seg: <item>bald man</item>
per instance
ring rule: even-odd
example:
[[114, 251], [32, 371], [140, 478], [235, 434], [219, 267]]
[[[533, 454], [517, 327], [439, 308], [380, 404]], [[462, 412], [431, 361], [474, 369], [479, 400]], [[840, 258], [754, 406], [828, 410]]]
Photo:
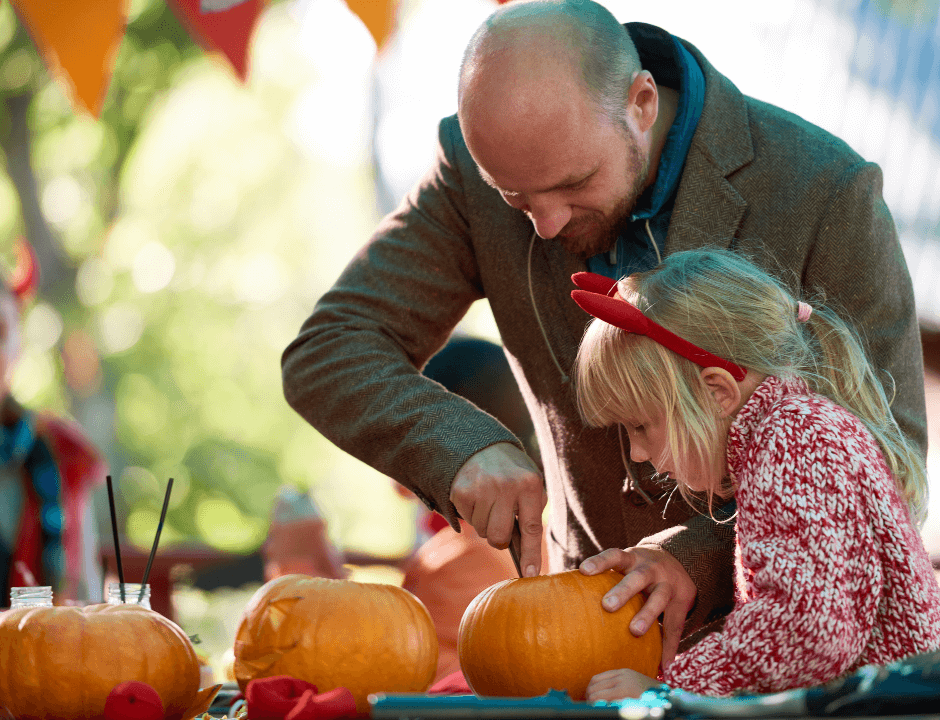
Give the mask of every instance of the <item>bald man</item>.
[[[569, 374], [588, 317], [569, 297], [572, 273], [588, 270], [615, 277], [654, 267], [665, 254], [710, 245], [731, 247], [783, 278], [794, 291], [820, 292], [845, 311], [868, 338], [875, 365], [895, 383], [894, 411], [901, 428], [926, 447], [922, 360], [911, 282], [881, 190], [881, 172], [832, 135], [783, 110], [742, 95], [693, 45], [645, 23], [620, 24], [596, 2], [540, 1], [502, 5], [473, 36], [461, 67], [457, 115], [441, 121], [436, 163], [324, 295], [283, 356], [284, 389], [289, 404], [333, 442], [407, 486], [457, 528], [459, 515], [498, 548], [507, 546], [515, 515], [522, 529], [522, 565], [527, 575], [538, 573], [542, 510], [548, 497], [547, 545], [551, 572], [574, 567], [603, 552], [594, 564], [624, 568], [626, 578], [608, 594], [612, 610], [643, 589], [650, 595], [630, 627], [640, 634], [663, 613], [664, 665], [671, 661], [681, 641], [732, 607], [733, 526], [696, 513], [641, 465], [630, 463], [628, 441], [614, 430], [585, 428], [579, 417]], [[491, 416], [418, 373], [474, 301], [488, 298], [507, 354], [535, 425], [545, 477], [511, 433]]]

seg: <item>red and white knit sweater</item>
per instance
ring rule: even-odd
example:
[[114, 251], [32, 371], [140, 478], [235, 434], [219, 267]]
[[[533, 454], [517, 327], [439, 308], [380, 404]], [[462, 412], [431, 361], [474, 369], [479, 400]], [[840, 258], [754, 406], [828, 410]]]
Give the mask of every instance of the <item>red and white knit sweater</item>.
[[665, 683], [693, 692], [718, 696], [741, 693], [766, 693], [824, 683], [867, 664], [882, 664], [940, 647], [940, 589], [921, 540], [875, 440], [855, 416], [824, 397], [810, 393], [802, 381], [769, 377], [759, 386], [735, 418], [728, 436], [728, 470], [737, 487], [736, 604], [722, 631], [713, 633], [678, 657], [664, 672]]

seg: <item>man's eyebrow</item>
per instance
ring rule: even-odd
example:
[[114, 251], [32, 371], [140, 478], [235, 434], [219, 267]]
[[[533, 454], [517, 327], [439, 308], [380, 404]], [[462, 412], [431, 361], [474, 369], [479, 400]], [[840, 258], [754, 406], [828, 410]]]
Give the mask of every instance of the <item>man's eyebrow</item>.
[[478, 171], [481, 178], [485, 183], [494, 189], [501, 190], [497, 185], [493, 179], [478, 165]]
[[[560, 182], [553, 186], [537, 192], [550, 192], [556, 190], [563, 189], [584, 182], [594, 175], [598, 170], [600, 165], [598, 163], [586, 173], [582, 174], [571, 175], [565, 178]], [[516, 195], [518, 192], [504, 190], [498, 186], [494, 180], [484, 171], [482, 167], [477, 166], [480, 177], [486, 184], [500, 192], [511, 195]]]

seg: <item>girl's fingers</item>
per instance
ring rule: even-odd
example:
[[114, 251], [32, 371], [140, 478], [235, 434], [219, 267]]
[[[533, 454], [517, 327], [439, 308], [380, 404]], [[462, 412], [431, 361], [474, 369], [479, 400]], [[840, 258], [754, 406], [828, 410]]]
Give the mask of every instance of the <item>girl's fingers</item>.
[[587, 558], [580, 564], [579, 569], [586, 574], [591, 575], [613, 569], [626, 573], [634, 564], [632, 558], [628, 552], [617, 548], [612, 548], [603, 551], [597, 555]]
[[668, 606], [673, 596], [673, 589], [671, 585], [664, 583], [659, 583], [654, 586], [642, 608], [635, 615], [630, 624], [630, 631], [637, 636], [643, 635], [653, 625]]

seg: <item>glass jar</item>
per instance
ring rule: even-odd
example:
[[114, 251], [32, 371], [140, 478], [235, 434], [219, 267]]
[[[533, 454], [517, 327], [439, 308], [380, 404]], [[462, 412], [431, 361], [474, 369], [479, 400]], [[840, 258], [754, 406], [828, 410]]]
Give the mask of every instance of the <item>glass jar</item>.
[[[148, 609], [151, 609], [150, 598], [150, 585], [148, 584], [143, 586], [139, 583], [123, 583], [124, 595], [124, 600], [121, 599], [121, 583], [109, 583], [108, 604], [138, 604]], [[141, 587], [143, 587], [143, 594], [141, 597]]]
[[50, 607], [53, 605], [52, 596], [52, 586], [32, 586], [30, 587], [12, 587], [10, 593], [11, 609], [19, 607]]

